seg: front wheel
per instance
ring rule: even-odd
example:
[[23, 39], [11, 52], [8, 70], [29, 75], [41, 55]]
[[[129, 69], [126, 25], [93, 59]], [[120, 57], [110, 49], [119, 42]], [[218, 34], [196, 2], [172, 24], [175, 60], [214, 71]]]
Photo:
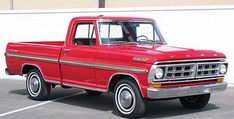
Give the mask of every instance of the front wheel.
[[114, 100], [115, 106], [117, 110], [120, 114], [122, 116], [128, 118], [135, 118], [141, 116], [145, 111], [145, 104], [140, 92], [137, 86], [137, 84], [131, 81], [126, 79], [127, 80], [122, 80], [118, 82], [117, 83], [114, 90]]
[[45, 82], [43, 77], [41, 73], [38, 69], [32, 69], [28, 74], [26, 81], [26, 88], [30, 98], [34, 100], [44, 100], [49, 96], [51, 88], [51, 86]]
[[185, 108], [196, 109], [200, 109], [204, 107], [208, 104], [210, 98], [210, 94], [204, 94], [202, 95], [191, 96], [183, 97], [179, 98], [179, 99], [181, 103]]

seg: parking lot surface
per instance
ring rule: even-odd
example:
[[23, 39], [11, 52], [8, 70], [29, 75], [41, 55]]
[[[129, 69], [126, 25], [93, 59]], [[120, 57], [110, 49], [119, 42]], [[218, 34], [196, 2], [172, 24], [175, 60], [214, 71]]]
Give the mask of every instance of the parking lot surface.
[[[74, 88], [68, 89], [64, 89], [58, 86], [52, 90], [48, 101], [34, 101], [28, 98], [26, 89], [25, 88], [25, 80], [0, 79], [0, 119], [95, 119], [110, 119], [121, 118], [116, 113], [113, 102], [112, 94], [105, 94], [98, 96], [90, 96], [82, 90]], [[150, 102], [147, 106], [146, 112], [143, 118], [152, 118], [175, 119], [226, 119], [234, 119], [234, 87], [228, 87], [228, 89], [224, 92], [212, 94], [209, 104], [204, 108], [200, 110], [192, 110], [183, 108], [177, 99], [164, 101], [156, 101]]]

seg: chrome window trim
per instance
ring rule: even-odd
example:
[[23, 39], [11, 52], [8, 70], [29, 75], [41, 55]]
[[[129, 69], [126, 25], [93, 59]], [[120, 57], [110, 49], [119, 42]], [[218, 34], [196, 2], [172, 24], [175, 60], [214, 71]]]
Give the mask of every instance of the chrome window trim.
[[105, 46], [114, 45], [120, 45], [118, 44], [103, 44], [101, 43], [101, 39], [99, 27], [99, 23], [102, 22], [109, 22], [118, 21], [133, 22], [147, 22], [154, 23], [153, 26], [154, 27], [157, 34], [159, 38], [163, 45], [164, 43], [166, 45], [167, 44], [164, 39], [159, 29], [158, 30], [158, 26], [156, 22], [154, 21], [156, 20], [116, 20], [102, 19], [98, 19], [100, 20], [96, 20], [97, 30], [98, 31], [99, 45]]

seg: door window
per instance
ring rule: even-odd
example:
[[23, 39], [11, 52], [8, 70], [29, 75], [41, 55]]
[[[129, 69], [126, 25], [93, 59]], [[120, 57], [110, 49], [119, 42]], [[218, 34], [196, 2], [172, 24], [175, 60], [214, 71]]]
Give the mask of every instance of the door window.
[[85, 23], [83, 24], [78, 24], [77, 29], [76, 27], [76, 32], [74, 40], [74, 45], [88, 45], [92, 46], [96, 44], [96, 39], [94, 25], [91, 23]]

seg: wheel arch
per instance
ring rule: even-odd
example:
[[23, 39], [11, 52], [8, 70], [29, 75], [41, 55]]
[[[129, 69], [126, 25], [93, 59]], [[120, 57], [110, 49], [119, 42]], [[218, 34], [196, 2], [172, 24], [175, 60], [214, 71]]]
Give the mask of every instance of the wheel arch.
[[32, 64], [26, 63], [22, 65], [21, 70], [21, 75], [27, 74], [25, 75], [27, 75], [30, 70], [33, 69], [38, 69], [40, 72], [45, 82], [49, 83], [53, 85], [61, 85], [60, 82], [55, 81], [46, 79], [44, 74], [41, 68], [39, 68], [41, 67], [35, 64]]
[[23, 64], [21, 68], [21, 74], [23, 75], [24, 74], [28, 74], [28, 72], [32, 69], [38, 69], [41, 73], [43, 77], [44, 79], [44, 77], [43, 73], [41, 69], [38, 65], [34, 64]]
[[108, 85], [108, 90], [107, 88], [108, 92], [113, 92], [114, 90], [114, 88], [117, 82], [124, 79], [124, 78], [128, 77], [129, 79], [130, 80], [134, 82], [136, 85], [137, 83], [137, 86], [140, 92], [142, 97], [144, 97], [142, 90], [140, 86], [140, 84], [138, 80], [134, 75], [126, 73], [116, 73], [114, 74], [110, 77]]

